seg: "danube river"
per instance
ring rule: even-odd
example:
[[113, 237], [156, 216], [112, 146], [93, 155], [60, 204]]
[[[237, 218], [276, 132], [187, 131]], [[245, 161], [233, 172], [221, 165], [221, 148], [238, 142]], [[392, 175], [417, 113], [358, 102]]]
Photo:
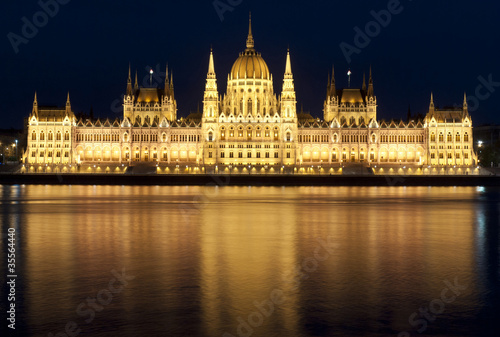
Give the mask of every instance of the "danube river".
[[500, 190], [496, 188], [468, 187], [172, 187], [146, 186], [65, 186], [24, 185], [20, 186], [1, 186], [1, 220], [3, 239], [0, 255], [2, 280], [9, 274], [7, 268], [9, 227], [16, 229], [15, 301], [8, 302], [9, 285], [4, 281], [1, 289], [2, 331], [8, 330], [4, 312], [10, 303], [15, 303], [15, 336], [265, 336], [495, 336], [500, 331], [498, 317], [500, 310], [499, 284], [500, 280], [499, 244]]

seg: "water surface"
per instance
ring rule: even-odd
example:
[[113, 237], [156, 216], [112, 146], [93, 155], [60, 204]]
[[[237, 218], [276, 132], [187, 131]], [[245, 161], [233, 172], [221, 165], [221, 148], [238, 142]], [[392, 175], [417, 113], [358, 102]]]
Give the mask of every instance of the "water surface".
[[[82, 336], [425, 336], [494, 336], [500, 331], [496, 320], [500, 307], [499, 285], [500, 277], [499, 246], [500, 190], [487, 188], [454, 187], [186, 187], [132, 186], [23, 186], [0, 186], [2, 234], [10, 227], [17, 229], [17, 302], [17, 336], [44, 336], [64, 331], [68, 322], [73, 322]], [[1, 251], [2, 275], [6, 275], [7, 246], [5, 235]], [[122, 284], [112, 280], [124, 272], [129, 279]], [[3, 282], [1, 303], [5, 309], [7, 287]], [[459, 290], [446, 290], [450, 284], [459, 284]]]

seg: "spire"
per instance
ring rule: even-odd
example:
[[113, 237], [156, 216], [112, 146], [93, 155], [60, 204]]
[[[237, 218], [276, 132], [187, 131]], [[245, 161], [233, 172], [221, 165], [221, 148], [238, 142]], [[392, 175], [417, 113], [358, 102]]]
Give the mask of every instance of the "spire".
[[134, 90], [135, 90], [139, 89], [138, 78], [137, 74], [137, 70], [136, 69], [135, 75], [135, 79]]
[[374, 95], [373, 83], [372, 74], [372, 69], [370, 65], [369, 76], [369, 82], [367, 96], [369, 97], [373, 97]]
[[215, 76], [214, 61], [212, 47], [210, 51], [209, 66], [208, 73], [208, 77], [213, 76]]
[[335, 75], [334, 71], [334, 67], [332, 64], [332, 74], [330, 86], [330, 96], [332, 97], [336, 97], [337, 95], [336, 90]]
[[252, 33], [251, 18], [251, 13], [250, 11], [249, 18], [249, 33], [247, 38], [246, 45], [247, 49], [253, 49], [254, 47], [254, 41]]
[[363, 73], [363, 77], [362, 88], [363, 91], [366, 91], [366, 84], [365, 73]]
[[285, 75], [292, 75], [291, 65], [290, 56], [289, 50], [287, 50], [287, 54], [286, 65]]
[[465, 92], [464, 93], [463, 111], [463, 115], [466, 116], [468, 115], [468, 109], [467, 96]]
[[71, 107], [70, 98], [69, 91], [67, 95], [66, 110], [66, 116], [68, 116], [71, 112]]
[[127, 95], [132, 95], [132, 86], [131, 71], [131, 67], [129, 62], [129, 68], [127, 84]]
[[435, 107], [433, 97], [433, 93], [431, 92], [430, 104], [429, 108], [429, 112], [432, 112], [433, 114]]
[[38, 117], [38, 106], [37, 97], [37, 93], [35, 90], [34, 100], [33, 104], [32, 115], [34, 115], [37, 119]]

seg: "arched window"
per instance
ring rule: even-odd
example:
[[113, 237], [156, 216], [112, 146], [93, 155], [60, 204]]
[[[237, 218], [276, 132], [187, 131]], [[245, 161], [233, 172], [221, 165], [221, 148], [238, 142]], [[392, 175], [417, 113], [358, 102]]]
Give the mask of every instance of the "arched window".
[[53, 139], [53, 135], [52, 131], [49, 131], [48, 137], [48, 141], [52, 141]]
[[355, 126], [356, 122], [356, 119], [353, 117], [352, 116], [349, 120], [349, 125], [354, 126]]
[[444, 136], [442, 132], [440, 132], [439, 137], [439, 142], [443, 142], [444, 140]]
[[247, 140], [251, 140], [252, 138], [252, 131], [251, 127], [248, 127], [247, 130]]
[[43, 141], [45, 140], [45, 136], [43, 131], [41, 131], [40, 136], [40, 140]]
[[333, 142], [337, 142], [338, 141], [338, 137], [337, 134], [334, 134], [333, 137]]
[[292, 133], [288, 132], [286, 134], [286, 141], [291, 141], [291, 134]]
[[465, 132], [464, 137], [464, 142], [468, 142], [469, 140], [469, 136], [467, 132]]
[[226, 134], [225, 133], [226, 131], [224, 125], [222, 128], [221, 126], [220, 132], [220, 136], [221, 140], [225, 140], [226, 138], [225, 139]]
[[364, 119], [365, 118], [361, 117], [359, 119], [359, 125], [360, 125], [364, 123]]
[[460, 142], [461, 138], [460, 134], [461, 133], [457, 132], [455, 141], [458, 142]]
[[37, 132], [33, 131], [32, 136], [32, 140], [35, 141], [36, 141], [36, 133]]
[[260, 126], [258, 127], [257, 128], [256, 133], [256, 137], [260, 137], [261, 135], [261, 130]]
[[59, 130], [56, 135], [56, 140], [59, 141], [61, 140], [61, 134]]
[[166, 142], [167, 141], [167, 137], [166, 133], [163, 133], [162, 136], [162, 142]]
[[251, 113], [250, 114], [252, 113], [252, 101], [253, 100], [249, 99], [247, 105], [247, 113]]
[[123, 140], [124, 142], [128, 142], [129, 136], [128, 138], [128, 133], [125, 133], [123, 136]]
[[213, 133], [211, 130], [208, 135], [208, 141], [213, 141]]
[[434, 131], [432, 134], [431, 132], [431, 137], [430, 138], [431, 142], [435, 142], [436, 141], [436, 137]]
[[341, 117], [340, 124], [342, 125], [346, 124], [346, 119], [343, 115], [343, 117]]
[[70, 140], [70, 136], [68, 131], [66, 131], [65, 134], [64, 139], [65, 141], [69, 141]]
[[278, 127], [275, 127], [274, 130], [274, 139], [275, 141], [279, 140], [279, 131]]
[[138, 116], [136, 118], [136, 124], [137, 122], [140, 126], [141, 124], [141, 118], [142, 117]]
[[270, 137], [270, 131], [269, 127], [266, 127], [265, 130], [265, 137]]
[[238, 137], [243, 137], [243, 128], [241, 125], [238, 129]]
[[234, 127], [231, 126], [229, 130], [229, 137], [232, 137], [230, 138], [234, 137]]
[[260, 101], [261, 100], [257, 99], [257, 113], [261, 112], [260, 111]]
[[375, 143], [376, 141], [376, 135], [374, 134], [372, 134], [371, 139], [372, 143]]
[[452, 141], [452, 135], [450, 131], [447, 135], [447, 141], [450, 142]]

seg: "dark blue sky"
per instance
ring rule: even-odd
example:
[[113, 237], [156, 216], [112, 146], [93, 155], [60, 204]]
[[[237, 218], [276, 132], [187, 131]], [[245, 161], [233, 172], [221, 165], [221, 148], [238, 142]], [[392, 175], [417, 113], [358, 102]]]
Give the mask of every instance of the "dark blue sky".
[[410, 104], [413, 113], [426, 113], [431, 90], [438, 106], [461, 105], [464, 90], [478, 106], [472, 114], [475, 125], [500, 122], [499, 110], [500, 86], [490, 85], [490, 91], [483, 87], [476, 97], [476, 89], [490, 77], [493, 82], [500, 82], [499, 50], [500, 6], [497, 1], [447, 1], [401, 0], [398, 13], [392, 15], [391, 22], [354, 55], [349, 65], [340, 48], [342, 42], [355, 46], [355, 27], [365, 30], [365, 25], [374, 20], [371, 11], [379, 12], [395, 1], [291, 1], [219, 0], [220, 3], [240, 3], [224, 13], [222, 22], [212, 1], [134, 1], [126, 0], [116, 1], [72, 0], [61, 7], [36, 34], [18, 46], [18, 54], [14, 50], [7, 34], [12, 33], [22, 36], [23, 16], [33, 23], [33, 16], [43, 21], [39, 1], [11, 1], [3, 5], [0, 24], [2, 34], [0, 92], [0, 117], [2, 128], [22, 127], [23, 118], [30, 114], [34, 90], [38, 92], [39, 104], [63, 105], [69, 90], [74, 110], [88, 112], [92, 105], [96, 117], [121, 117], [118, 101], [125, 90], [129, 61], [138, 70], [140, 82], [147, 76], [146, 66], [165, 68], [166, 62], [173, 71], [179, 117], [197, 109], [202, 100], [210, 47], [213, 46], [219, 91], [225, 92], [227, 75], [239, 52], [244, 51], [247, 32], [248, 11], [252, 11], [254, 36], [257, 50], [262, 54], [274, 76], [275, 92], [280, 93], [284, 73], [286, 49], [290, 47], [298, 104], [315, 116], [321, 116], [328, 74], [335, 63], [337, 87], [347, 87], [347, 69], [353, 70], [352, 86], [361, 86], [363, 73], [372, 64], [375, 88], [379, 106], [379, 118], [405, 118]]

